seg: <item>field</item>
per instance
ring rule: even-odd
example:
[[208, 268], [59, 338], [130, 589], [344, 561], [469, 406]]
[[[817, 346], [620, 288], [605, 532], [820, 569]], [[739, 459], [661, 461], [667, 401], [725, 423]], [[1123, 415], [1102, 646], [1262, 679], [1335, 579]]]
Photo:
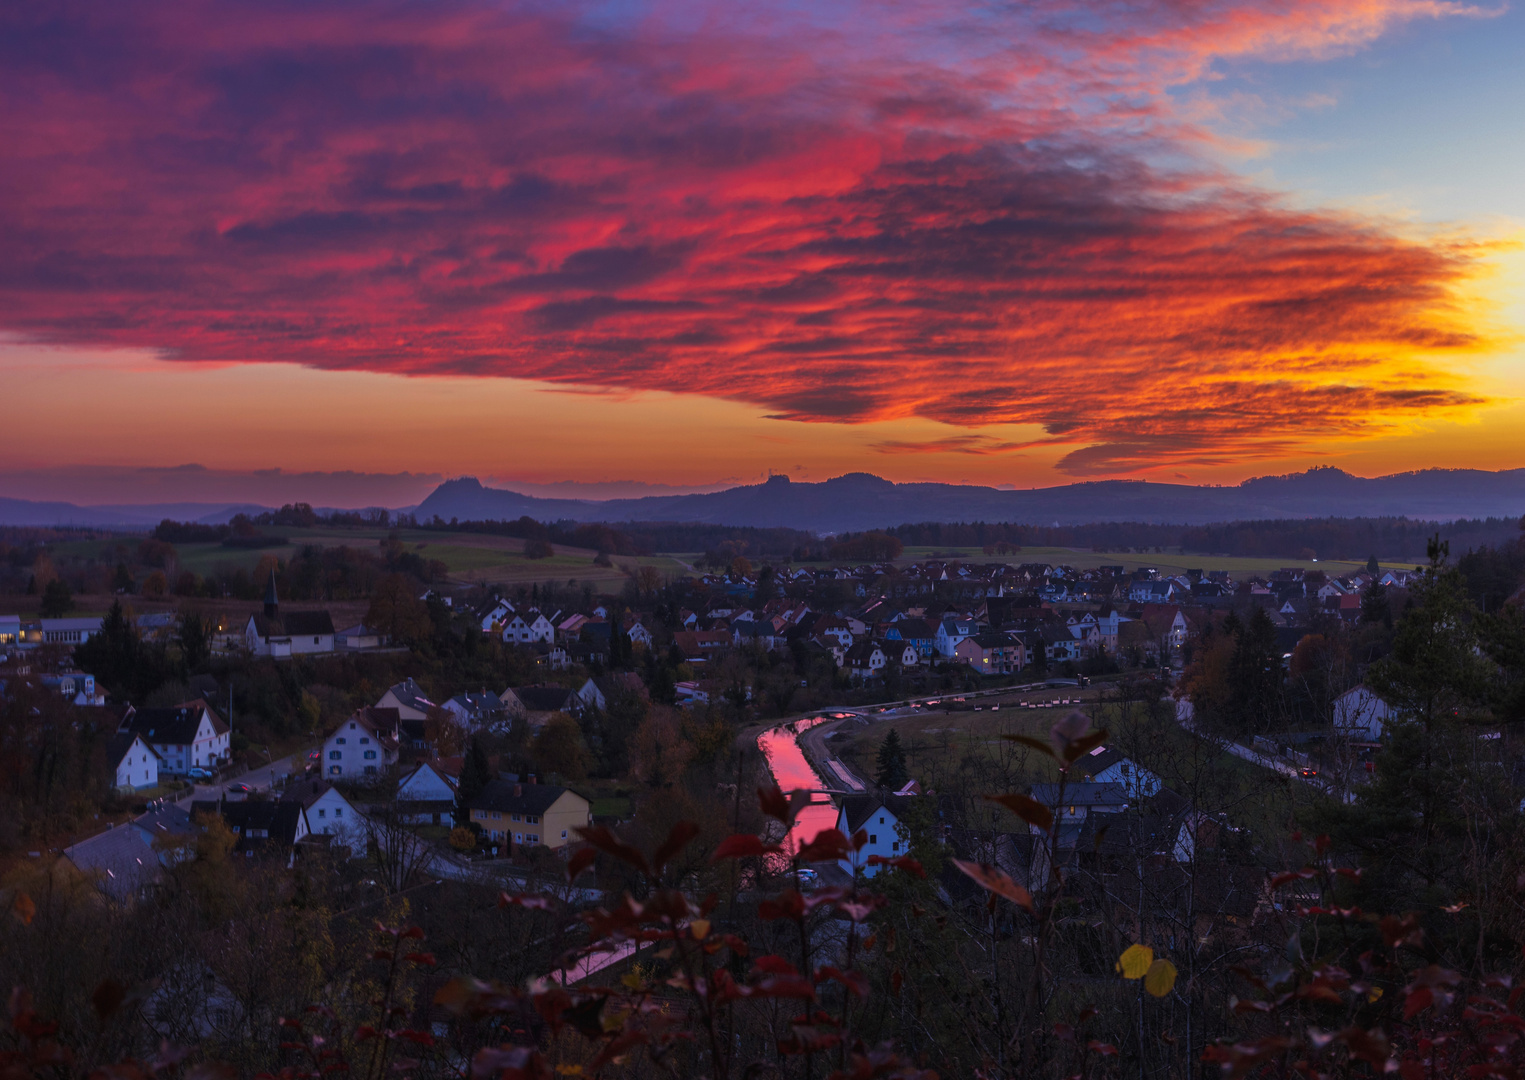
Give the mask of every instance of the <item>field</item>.
[[[618, 585], [639, 566], [651, 566], [666, 578], [692, 569], [679, 558], [668, 556], [611, 556], [612, 567], [594, 566], [594, 550], [557, 545], [553, 557], [526, 559], [522, 539], [462, 532], [455, 533], [426, 530], [400, 530], [396, 535], [409, 550], [423, 558], [443, 561], [452, 579], [464, 583], [525, 584], [574, 580], [596, 585]], [[288, 561], [302, 546], [338, 547], [343, 546], [374, 551], [389, 534], [387, 529], [323, 529], [273, 528], [269, 531], [290, 541], [285, 545], [256, 549], [227, 548], [215, 543], [177, 545], [180, 569], [206, 575], [228, 568], [252, 570], [266, 554]], [[73, 541], [56, 546], [59, 557], [90, 557], [111, 560], [118, 542], [134, 549], [137, 540]]]
[[[1108, 686], [1079, 691], [1055, 689], [1002, 696], [1000, 711], [991, 711], [988, 698], [980, 711], [918, 710], [915, 714], [879, 720], [862, 728], [845, 728], [846, 737], [831, 737], [826, 745], [863, 779], [872, 781], [878, 749], [891, 727], [898, 732], [906, 754], [909, 773], [928, 787], [951, 786], [955, 773], [987, 777], [1001, 774], [1000, 761], [1015, 767], [1007, 778], [1008, 790], [1026, 792], [1031, 784], [1056, 781], [1059, 771], [1051, 759], [1000, 738], [1007, 734], [1027, 735], [1047, 741], [1050, 727], [1076, 707], [1091, 717], [1093, 726], [1110, 729], [1118, 746], [1162, 777], [1165, 785], [1181, 793], [1191, 792], [1201, 805], [1223, 808], [1232, 823], [1268, 836], [1282, 834], [1296, 806], [1315, 798], [1311, 789], [1221, 751], [1168, 721], [1137, 727], [1121, 723], [1116, 704], [1102, 699]], [[1078, 696], [1082, 703], [1030, 709], [1013, 708], [1015, 701], [1044, 702]], [[1008, 824], [1017, 828], [1014, 816]]]
[[[1317, 569], [1336, 577], [1365, 568], [1365, 562], [1332, 560], [1312, 561], [1282, 558], [1253, 558], [1168, 552], [1159, 554], [1098, 553], [1087, 549], [1055, 547], [1025, 547], [1013, 554], [988, 556], [978, 547], [937, 548], [925, 547], [907, 547], [897, 562], [902, 565], [938, 558], [974, 563], [999, 562], [1013, 564], [1032, 562], [1069, 565], [1079, 569], [1121, 565], [1127, 573], [1141, 567], [1154, 567], [1163, 575], [1183, 573], [1188, 569], [1228, 571], [1232, 576], [1266, 575], [1280, 568]], [[1412, 569], [1413, 563], [1382, 563], [1385, 568]]]

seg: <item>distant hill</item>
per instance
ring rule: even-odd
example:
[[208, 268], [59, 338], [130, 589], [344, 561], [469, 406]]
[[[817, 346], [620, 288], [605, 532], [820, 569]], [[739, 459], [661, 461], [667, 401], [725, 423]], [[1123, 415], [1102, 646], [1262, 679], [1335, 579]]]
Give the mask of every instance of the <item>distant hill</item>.
[[[422, 520], [513, 520], [527, 515], [540, 521], [613, 522], [681, 522], [769, 528], [782, 526], [819, 533], [835, 533], [923, 522], [987, 521], [1039, 525], [1074, 525], [1110, 521], [1195, 525], [1263, 519], [1403, 516], [1431, 521], [1525, 515], [1525, 471], [1428, 470], [1364, 479], [1331, 467], [1301, 473], [1253, 478], [1235, 486], [1215, 487], [1123, 481], [1098, 481], [1027, 490], [935, 483], [897, 484], [867, 473], [853, 473], [817, 483], [792, 482], [786, 477], [710, 493], [599, 500], [537, 497], [489, 487], [470, 477], [442, 482], [413, 512]], [[239, 512], [255, 515], [269, 508], [250, 504], [182, 503], [90, 506], [0, 498], [0, 525], [81, 525], [126, 528], [149, 528], [165, 518], [220, 525]]]
[[471, 477], [444, 482], [415, 509], [419, 519], [510, 520], [526, 515], [541, 520], [628, 522], [675, 521], [763, 527], [784, 526], [828, 534], [927, 521], [983, 521], [1070, 525], [1112, 520], [1195, 525], [1250, 519], [1401, 516], [1433, 520], [1518, 516], [1525, 512], [1525, 469], [1494, 472], [1475, 470], [1427, 470], [1373, 478], [1359, 478], [1336, 468], [1321, 468], [1298, 474], [1253, 478], [1236, 486], [1214, 487], [1123, 481], [1102, 481], [1018, 491], [937, 483], [896, 484], [870, 474], [853, 473], [818, 483], [799, 483], [777, 475], [766, 482], [713, 493], [606, 500], [542, 499], [484, 486]]

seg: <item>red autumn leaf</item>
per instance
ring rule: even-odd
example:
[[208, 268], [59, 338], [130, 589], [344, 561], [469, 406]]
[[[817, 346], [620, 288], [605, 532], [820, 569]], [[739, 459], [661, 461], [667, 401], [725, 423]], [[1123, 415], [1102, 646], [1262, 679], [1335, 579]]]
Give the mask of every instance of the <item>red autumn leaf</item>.
[[952, 860], [954, 866], [977, 883], [992, 893], [1007, 898], [1030, 912], [1034, 912], [1034, 905], [1030, 893], [1003, 871], [993, 866], [960, 860]]
[[1432, 989], [1427, 986], [1418, 986], [1408, 992], [1406, 997], [1403, 1016], [1405, 1020], [1408, 1020], [1434, 1003], [1434, 995]]
[[798, 853], [798, 857], [803, 863], [834, 861], [846, 858], [851, 849], [847, 838], [838, 829], [830, 828], [818, 833], [814, 839], [802, 846]]
[[778, 845], [766, 844], [757, 836], [750, 834], [733, 834], [718, 844], [712, 856], [712, 861], [719, 861], [724, 859], [766, 855], [779, 853], [781, 849]]
[[691, 821], [680, 821], [673, 826], [667, 838], [658, 848], [651, 859], [653, 868], [657, 873], [690, 842], [701, 832], [699, 825]]

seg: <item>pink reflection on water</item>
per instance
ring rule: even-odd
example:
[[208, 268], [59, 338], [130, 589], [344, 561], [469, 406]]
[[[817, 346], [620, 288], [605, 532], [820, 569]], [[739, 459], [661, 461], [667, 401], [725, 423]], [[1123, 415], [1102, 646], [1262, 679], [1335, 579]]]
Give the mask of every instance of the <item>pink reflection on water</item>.
[[810, 728], [827, 721], [831, 717], [820, 716], [803, 718], [764, 732], [758, 739], [759, 748], [767, 759], [775, 781], [785, 794], [797, 789], [816, 790], [809, 805], [798, 814], [794, 825], [784, 843], [785, 850], [792, 852], [824, 830], [834, 828], [837, 822], [837, 811], [829, 796], [819, 791], [824, 785], [808, 762], [797, 744], [797, 736]]

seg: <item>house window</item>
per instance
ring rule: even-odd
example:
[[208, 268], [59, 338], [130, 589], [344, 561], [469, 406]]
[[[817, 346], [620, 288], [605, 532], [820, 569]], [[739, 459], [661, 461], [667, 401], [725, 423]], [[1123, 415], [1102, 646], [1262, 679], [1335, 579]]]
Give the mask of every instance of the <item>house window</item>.
[[516, 833], [515, 836], [515, 843], [523, 843], [523, 835]]
[[329, 756], [331, 761], [337, 761], [342, 759], [342, 751], [335, 750], [330, 752]]
[[568, 835], [567, 830], [562, 830], [561, 835], [561, 839], [567, 839]]
[[320, 643], [320, 638], [315, 636], [313, 639], [313, 644], [316, 645]]
[[521, 821], [521, 815], [516, 813], [511, 815], [511, 819], [516, 822]]
[[330, 775], [342, 775], [342, 768], [338, 765], [334, 765], [330, 767]]
[[376, 751], [372, 750], [366, 750], [363, 757], [367, 760], [374, 760], [376, 757]]
[[501, 813], [497, 811], [493, 811], [491, 816], [493, 820], [501, 820]]
[[375, 765], [367, 765], [363, 768], [367, 775], [373, 775], [378, 771]]
[[341, 807], [339, 808], [335, 808], [334, 815], [335, 818], [342, 818], [343, 814], [343, 808]]
[[526, 815], [526, 822], [530, 824], [539, 824], [539, 817], [532, 815]]
[[336, 739], [336, 744], [341, 745], [346, 744], [346, 740], [343, 736]]
[[870, 834], [869, 839], [869, 844], [877, 844], [877, 834]]
[[326, 810], [321, 807], [318, 811], [318, 817], [321, 819], [326, 817]]
[[362, 737], [359, 741], [360, 745], [369, 745], [370, 740], [366, 737]]
[[897, 841], [892, 842], [892, 852], [898, 852], [900, 848], [900, 843], [897, 839]]

